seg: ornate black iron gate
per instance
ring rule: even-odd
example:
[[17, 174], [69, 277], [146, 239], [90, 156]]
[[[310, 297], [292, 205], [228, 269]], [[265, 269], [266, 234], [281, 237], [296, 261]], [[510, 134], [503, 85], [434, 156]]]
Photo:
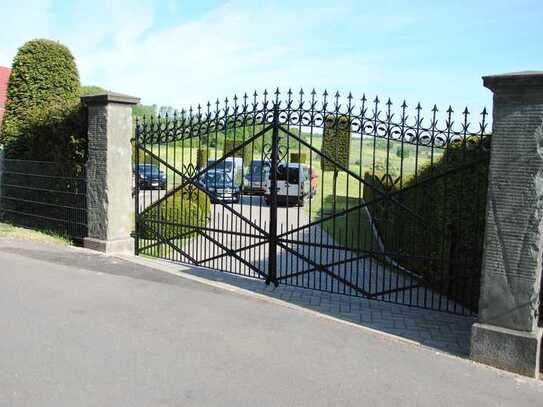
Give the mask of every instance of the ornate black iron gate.
[[136, 253], [184, 262], [264, 280], [268, 283], [292, 285], [468, 315], [477, 312], [490, 136], [486, 132], [486, 109], [472, 132], [467, 109], [456, 124], [451, 107], [441, 117], [437, 108], [432, 109], [430, 121], [423, 118], [420, 103], [410, 117], [405, 102], [396, 110], [390, 100], [383, 106], [377, 97], [372, 103], [363, 97], [356, 104], [351, 94], [345, 98], [312, 92], [307, 100], [302, 90], [296, 96], [289, 90], [284, 101], [277, 90], [273, 95], [267, 93], [228, 100], [163, 117], [144, 118], [137, 123], [134, 147], [136, 231]]

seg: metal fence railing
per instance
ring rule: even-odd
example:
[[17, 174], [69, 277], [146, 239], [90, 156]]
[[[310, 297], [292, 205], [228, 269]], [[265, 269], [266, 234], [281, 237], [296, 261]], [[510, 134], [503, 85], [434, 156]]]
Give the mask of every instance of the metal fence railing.
[[0, 210], [0, 220], [17, 225], [55, 233], [77, 240], [87, 236], [86, 178], [84, 173], [76, 174], [53, 162], [8, 159], [4, 159], [1, 181]]

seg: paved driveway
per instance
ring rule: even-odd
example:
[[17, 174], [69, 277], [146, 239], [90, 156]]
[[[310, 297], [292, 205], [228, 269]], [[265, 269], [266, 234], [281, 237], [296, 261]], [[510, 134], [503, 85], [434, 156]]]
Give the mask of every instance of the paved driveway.
[[[305, 227], [316, 220], [309, 217], [308, 208], [279, 206], [277, 214], [277, 233], [283, 235], [283, 243], [292, 250], [279, 247], [276, 262], [281, 284], [285, 284], [357, 296], [375, 295], [377, 299], [398, 303], [417, 305], [436, 310], [448, 310], [456, 314], [469, 314], [460, 304], [428, 288], [420, 287], [416, 278], [409, 274], [387, 266], [371, 257], [363, 257], [358, 253], [343, 249], [319, 224]], [[170, 250], [154, 255], [186, 263], [198, 261], [201, 266], [251, 277], [265, 277], [268, 273], [269, 245], [262, 235], [270, 231], [270, 209], [262, 197], [243, 195], [239, 204], [213, 204], [209, 215], [207, 237], [200, 236], [193, 238], [182, 245], [181, 252]], [[142, 209], [164, 196], [165, 191], [140, 191], [140, 205]], [[328, 264], [326, 273], [319, 270], [322, 264]]]
[[0, 244], [0, 395], [0, 405], [13, 407], [82, 406], [312, 406], [516, 406], [542, 406], [543, 383], [506, 374], [468, 362], [371, 334], [361, 329], [310, 315], [304, 312], [214, 288], [120, 260], [76, 250], [3, 240]]

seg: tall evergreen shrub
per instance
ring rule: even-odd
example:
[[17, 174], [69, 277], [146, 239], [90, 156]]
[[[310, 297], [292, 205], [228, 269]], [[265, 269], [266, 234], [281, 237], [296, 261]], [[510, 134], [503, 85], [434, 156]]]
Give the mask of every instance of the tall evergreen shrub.
[[0, 135], [0, 143], [5, 146], [7, 157], [25, 159], [64, 162], [67, 166], [80, 165], [84, 162], [86, 149], [84, 115], [79, 102], [80, 94], [79, 74], [73, 56], [67, 48], [59, 43], [44, 39], [36, 39], [25, 43], [18, 51], [14, 59], [8, 86], [5, 118]]

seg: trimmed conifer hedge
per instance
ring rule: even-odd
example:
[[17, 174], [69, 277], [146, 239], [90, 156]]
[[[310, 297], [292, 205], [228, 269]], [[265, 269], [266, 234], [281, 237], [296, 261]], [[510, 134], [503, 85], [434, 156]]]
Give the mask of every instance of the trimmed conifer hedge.
[[68, 165], [82, 165], [86, 158], [86, 135], [85, 122], [86, 116], [79, 103], [80, 93], [79, 74], [72, 54], [65, 46], [53, 41], [42, 39], [36, 39], [25, 43], [18, 51], [14, 59], [7, 91], [6, 111], [0, 135], [0, 144], [4, 144], [7, 158], [12, 158], [64, 162]]
[[380, 202], [370, 203], [368, 207], [387, 251], [396, 262], [421, 276], [437, 291], [443, 293], [472, 310], [476, 310], [478, 305], [479, 287], [483, 248], [489, 155], [488, 151], [473, 145], [468, 149], [464, 143], [450, 146], [438, 161], [422, 169], [415, 178], [406, 181], [400, 190], [400, 180], [383, 173], [365, 173], [365, 179], [364, 198], [368, 203], [382, 196], [375, 189], [392, 194], [396, 203], [386, 199]]
[[[185, 239], [194, 235], [196, 230], [194, 227], [198, 226], [202, 227], [206, 225], [208, 216], [211, 210], [211, 203], [209, 197], [202, 191], [193, 186], [189, 186], [177, 192], [163, 201], [157, 206], [149, 210], [144, 216], [145, 229], [140, 230], [140, 238], [155, 240], [157, 233], [161, 238], [168, 239]], [[193, 226], [192, 228], [183, 225]]]
[[[325, 118], [322, 146], [321, 151], [327, 156], [347, 168], [349, 167], [350, 148], [351, 138], [351, 124], [348, 116], [344, 115], [336, 116], [330, 115]], [[323, 157], [321, 158], [321, 167], [323, 171], [334, 171], [339, 170], [333, 162]]]

